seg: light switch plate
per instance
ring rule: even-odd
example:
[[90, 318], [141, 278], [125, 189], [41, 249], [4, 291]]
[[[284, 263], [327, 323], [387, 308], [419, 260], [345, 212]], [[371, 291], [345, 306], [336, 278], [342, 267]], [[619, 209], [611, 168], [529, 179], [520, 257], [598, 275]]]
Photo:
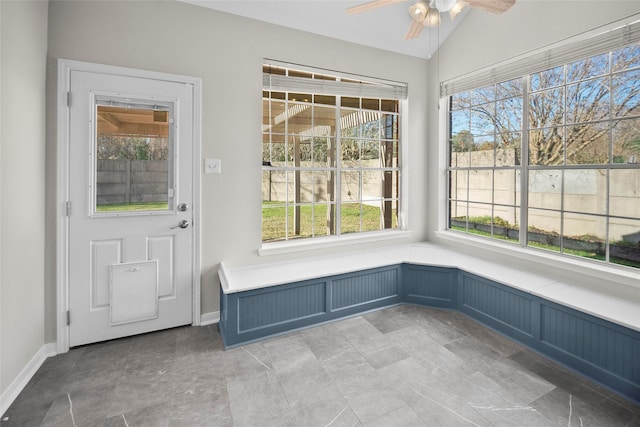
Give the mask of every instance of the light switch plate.
[[221, 172], [221, 159], [205, 159], [205, 171], [203, 171], [207, 174], [220, 174]]

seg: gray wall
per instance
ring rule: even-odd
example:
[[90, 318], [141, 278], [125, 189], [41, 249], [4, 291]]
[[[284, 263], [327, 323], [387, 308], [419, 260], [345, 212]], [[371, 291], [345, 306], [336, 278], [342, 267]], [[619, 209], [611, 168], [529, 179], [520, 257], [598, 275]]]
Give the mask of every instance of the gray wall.
[[0, 224], [0, 394], [4, 393], [32, 358], [44, 349], [44, 314], [45, 180], [45, 87], [47, 36], [47, 2], [4, 1], [0, 2], [1, 100], [0, 127], [1, 131], [0, 166], [1, 173]]
[[[426, 235], [425, 213], [427, 196], [422, 187], [427, 175], [423, 165], [426, 154], [425, 139], [426, 85], [427, 61], [353, 44], [176, 2], [162, 1], [103, 2], [99, 1], [51, 1], [49, 12], [49, 69], [53, 70], [56, 58], [62, 58], [200, 77], [203, 83], [202, 158], [222, 158], [222, 174], [202, 175], [201, 190], [201, 313], [219, 311], [219, 284], [217, 272], [222, 259], [232, 264], [280, 260], [282, 256], [260, 257], [257, 252], [261, 245], [261, 184], [262, 60], [269, 58], [405, 82], [409, 85], [408, 127], [404, 136], [409, 148], [407, 158], [409, 174], [408, 217], [413, 232], [411, 241], [423, 240]], [[52, 277], [47, 284], [47, 308], [55, 308], [55, 282]], [[47, 140], [55, 147], [55, 112], [52, 108], [47, 114], [51, 130]], [[55, 341], [55, 328], [47, 327], [47, 341]], [[55, 73], [49, 73], [49, 84], [55, 88]], [[55, 157], [49, 156], [48, 163], [55, 172]], [[46, 316], [52, 325], [56, 315], [53, 311]], [[285, 258], [306, 256], [310, 253], [295, 253]], [[311, 254], [336, 253], [325, 249]], [[47, 257], [54, 257], [56, 252], [48, 251]], [[55, 182], [55, 173], [48, 177]]]

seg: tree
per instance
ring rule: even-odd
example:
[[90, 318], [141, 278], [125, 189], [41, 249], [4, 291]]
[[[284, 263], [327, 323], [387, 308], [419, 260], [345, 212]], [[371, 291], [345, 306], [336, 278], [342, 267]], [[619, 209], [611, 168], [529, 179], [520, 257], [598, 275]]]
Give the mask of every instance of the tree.
[[[529, 142], [529, 163], [533, 165], [554, 165], [563, 164], [565, 160], [570, 164], [597, 164], [608, 163], [610, 154], [610, 135], [613, 135], [614, 154], [619, 159], [633, 155], [633, 143], [639, 136], [638, 124], [631, 120], [610, 120], [616, 118], [623, 119], [640, 113], [640, 97], [637, 92], [640, 85], [640, 70], [631, 68], [639, 66], [640, 45], [635, 45], [607, 54], [599, 55], [567, 65], [532, 74], [530, 78], [530, 95], [528, 100]], [[452, 109], [469, 110], [470, 116], [468, 128], [452, 135], [452, 151], [474, 150], [472, 141], [485, 134], [495, 135], [495, 147], [519, 149], [520, 138], [517, 132], [521, 129], [522, 107], [522, 82], [517, 79], [454, 96]], [[609, 75], [609, 66], [613, 72]]]
[[473, 140], [474, 140], [472, 133], [468, 130], [463, 130], [452, 136], [451, 145], [451, 150], [454, 152], [465, 152], [472, 151], [474, 148]]
[[97, 136], [97, 158], [101, 160], [116, 159], [147, 160], [167, 160], [169, 153], [168, 138], [122, 136], [120, 135], [106, 135], [102, 134]]

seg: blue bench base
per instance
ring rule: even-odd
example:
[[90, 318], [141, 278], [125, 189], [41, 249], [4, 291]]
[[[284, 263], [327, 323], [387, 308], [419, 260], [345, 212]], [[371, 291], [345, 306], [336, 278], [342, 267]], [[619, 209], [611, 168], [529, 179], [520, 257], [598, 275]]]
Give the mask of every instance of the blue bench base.
[[396, 265], [235, 293], [221, 293], [220, 330], [226, 349], [311, 326], [370, 311], [403, 303], [457, 310], [514, 340], [602, 384], [636, 402], [640, 402], [640, 332], [622, 326], [455, 268], [436, 267], [404, 263]]

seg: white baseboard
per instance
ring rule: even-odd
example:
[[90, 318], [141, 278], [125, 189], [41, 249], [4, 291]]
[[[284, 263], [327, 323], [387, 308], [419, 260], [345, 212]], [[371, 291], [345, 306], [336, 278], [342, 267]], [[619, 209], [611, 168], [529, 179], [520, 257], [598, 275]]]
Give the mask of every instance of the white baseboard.
[[55, 343], [49, 343], [42, 346], [25, 366], [18, 375], [0, 396], [0, 414], [4, 415], [6, 411], [11, 405], [45, 361], [49, 357], [56, 355], [56, 347]]
[[48, 343], [44, 345], [45, 349], [46, 357], [52, 357], [57, 355], [57, 343], [53, 342], [54, 343]]
[[201, 315], [201, 318], [200, 325], [203, 326], [211, 324], [218, 323], [220, 319], [220, 314], [219, 310], [214, 312], [206, 313]]

